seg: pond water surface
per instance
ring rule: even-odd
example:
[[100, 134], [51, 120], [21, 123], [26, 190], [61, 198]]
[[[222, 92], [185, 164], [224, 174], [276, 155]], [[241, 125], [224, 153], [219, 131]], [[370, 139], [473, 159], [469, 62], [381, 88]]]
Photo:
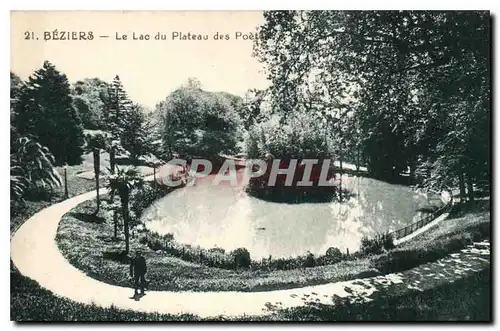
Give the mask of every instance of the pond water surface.
[[[309, 251], [316, 255], [325, 253], [329, 247], [337, 247], [344, 252], [348, 249], [352, 253], [358, 249], [362, 237], [399, 229], [426, 214], [418, 209], [428, 207], [430, 203], [426, 195], [412, 191], [410, 187], [392, 184], [369, 178], [344, 175], [342, 184], [353, 193], [347, 202], [300, 203], [296, 204], [269, 202], [250, 196], [239, 186], [213, 186], [209, 180], [198, 183], [194, 186], [181, 188], [158, 200], [143, 213], [143, 220], [148, 228], [161, 234], [172, 233], [177, 242], [208, 248], [219, 247], [229, 251], [239, 247], [247, 248], [253, 259], [272, 257], [285, 257], [303, 255]], [[432, 204], [440, 204], [435, 199]]]

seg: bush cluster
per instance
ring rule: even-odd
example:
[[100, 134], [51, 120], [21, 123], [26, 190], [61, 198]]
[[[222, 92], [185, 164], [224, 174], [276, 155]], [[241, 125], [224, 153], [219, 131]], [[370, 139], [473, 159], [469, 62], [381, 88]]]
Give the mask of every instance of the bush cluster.
[[394, 240], [393, 236], [389, 233], [385, 233], [376, 236], [373, 238], [363, 237], [361, 241], [361, 245], [360, 250], [362, 254], [367, 255], [374, 255], [381, 254], [385, 249], [385, 251], [393, 249], [395, 247]]
[[[172, 256], [180, 258], [185, 261], [202, 264], [211, 267], [215, 267], [225, 269], [236, 269], [235, 260], [239, 262], [238, 267], [248, 267], [249, 263], [244, 261], [250, 261], [250, 254], [243, 248], [235, 251], [235, 254], [227, 254], [222, 248], [217, 248], [205, 249], [197, 246], [185, 245], [176, 242], [172, 234], [161, 235], [154, 232], [147, 231], [139, 237], [139, 242], [147, 246], [154, 251], [161, 251]], [[246, 258], [241, 250], [245, 250], [248, 254]]]

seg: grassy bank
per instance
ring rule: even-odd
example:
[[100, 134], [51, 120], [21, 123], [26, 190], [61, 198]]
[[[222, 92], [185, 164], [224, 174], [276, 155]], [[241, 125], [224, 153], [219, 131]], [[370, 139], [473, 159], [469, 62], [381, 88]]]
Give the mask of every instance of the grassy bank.
[[[446, 220], [430, 231], [394, 249], [380, 254], [324, 266], [287, 270], [243, 269], [233, 270], [221, 269], [185, 261], [167, 254], [162, 251], [153, 251], [146, 246], [137, 234], [131, 238], [131, 250], [140, 249], [144, 251], [148, 264], [148, 272], [149, 290], [186, 291], [261, 291], [292, 288], [353, 279], [406, 270], [425, 263], [435, 261], [451, 253], [458, 251], [474, 241], [489, 238], [490, 225], [489, 221], [490, 215], [488, 210], [482, 211], [476, 208], [454, 218]], [[113, 240], [113, 222], [81, 216], [92, 214], [95, 209], [93, 201], [86, 201], [64, 216], [60, 224], [56, 240], [63, 255], [76, 267], [91, 277], [110, 284], [127, 287], [131, 287], [128, 266], [117, 257], [124, 247], [123, 239]], [[98, 215], [104, 220], [106, 215]]]
[[[490, 270], [487, 269], [459, 281], [423, 292], [412, 291], [402, 296], [396, 296], [389, 299], [377, 299], [371, 302], [362, 304], [344, 304], [340, 303], [335, 306], [321, 305], [309, 305], [304, 307], [277, 311], [270, 316], [248, 317], [243, 316], [233, 319], [218, 317], [209, 320], [216, 321], [397, 321], [491, 321], [490, 290]], [[11, 266], [11, 320], [22, 322], [31, 321], [165, 321], [202, 321], [198, 316], [190, 315], [147, 314], [113, 308], [102, 308], [95, 306], [76, 303], [72, 301], [54, 296], [51, 292], [41, 288], [37, 283], [19, 274], [17, 270]]]

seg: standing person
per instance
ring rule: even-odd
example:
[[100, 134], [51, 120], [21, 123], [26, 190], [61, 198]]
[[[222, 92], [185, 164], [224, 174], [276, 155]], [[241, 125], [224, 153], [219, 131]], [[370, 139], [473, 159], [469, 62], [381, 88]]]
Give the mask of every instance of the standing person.
[[145, 258], [143, 257], [141, 252], [138, 249], [135, 256], [132, 260], [130, 266], [130, 274], [132, 278], [133, 276], [134, 282], [134, 296], [137, 296], [139, 287], [140, 287], [142, 293], [144, 296], [145, 279], [145, 275], [147, 271], [147, 267]]

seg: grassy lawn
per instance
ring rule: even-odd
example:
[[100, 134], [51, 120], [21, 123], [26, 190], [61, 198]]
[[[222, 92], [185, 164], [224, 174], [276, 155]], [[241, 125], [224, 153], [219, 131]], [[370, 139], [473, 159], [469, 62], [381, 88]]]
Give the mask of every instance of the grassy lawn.
[[[82, 156], [82, 163], [78, 165], [68, 167], [68, 177], [77, 177], [84, 180], [90, 181], [94, 182], [94, 172], [93, 157], [92, 153], [89, 153]], [[108, 169], [110, 166], [109, 157], [109, 153], [105, 152], [101, 152], [100, 159], [100, 170], [101, 178], [105, 175], [110, 174]], [[153, 168], [141, 165], [137, 166], [137, 168], [140, 173], [144, 176], [151, 175], [153, 174]], [[63, 168], [57, 168], [61, 175], [63, 174]], [[117, 167], [119, 168], [127, 166], [118, 164]]]
[[392, 297], [381, 297], [367, 303], [346, 303], [339, 301], [334, 305], [310, 304], [304, 307], [282, 310], [278, 311], [269, 317], [256, 317], [251, 319], [257, 321], [385, 321], [463, 321], [490, 322], [492, 318], [490, 301], [491, 297], [490, 267], [460, 280], [427, 290], [423, 292], [417, 291], [409, 291], [403, 295], [396, 295]]
[[[250, 269], [226, 270], [184, 261], [160, 251], [156, 252], [139, 243], [139, 236], [134, 236], [131, 240], [131, 250], [139, 248], [145, 251], [145, 256], [148, 262], [148, 272], [149, 290], [190, 291], [260, 291], [282, 289], [313, 285], [403, 271], [428, 262], [433, 262], [465, 247], [473, 241], [489, 238], [490, 224], [490, 212], [476, 209], [456, 216], [443, 222], [428, 232], [394, 249], [382, 254], [325, 266], [287, 270], [254, 270]], [[60, 224], [56, 239], [63, 255], [76, 267], [92, 277], [110, 284], [126, 287], [131, 287], [131, 280], [128, 274], [128, 265], [119, 261], [116, 255], [124, 249], [124, 241], [120, 238], [116, 242], [113, 238], [113, 224], [109, 221], [102, 221], [106, 215], [100, 214], [101, 218], [90, 218], [81, 216], [92, 214], [95, 209], [93, 201], [86, 201], [64, 216]]]

